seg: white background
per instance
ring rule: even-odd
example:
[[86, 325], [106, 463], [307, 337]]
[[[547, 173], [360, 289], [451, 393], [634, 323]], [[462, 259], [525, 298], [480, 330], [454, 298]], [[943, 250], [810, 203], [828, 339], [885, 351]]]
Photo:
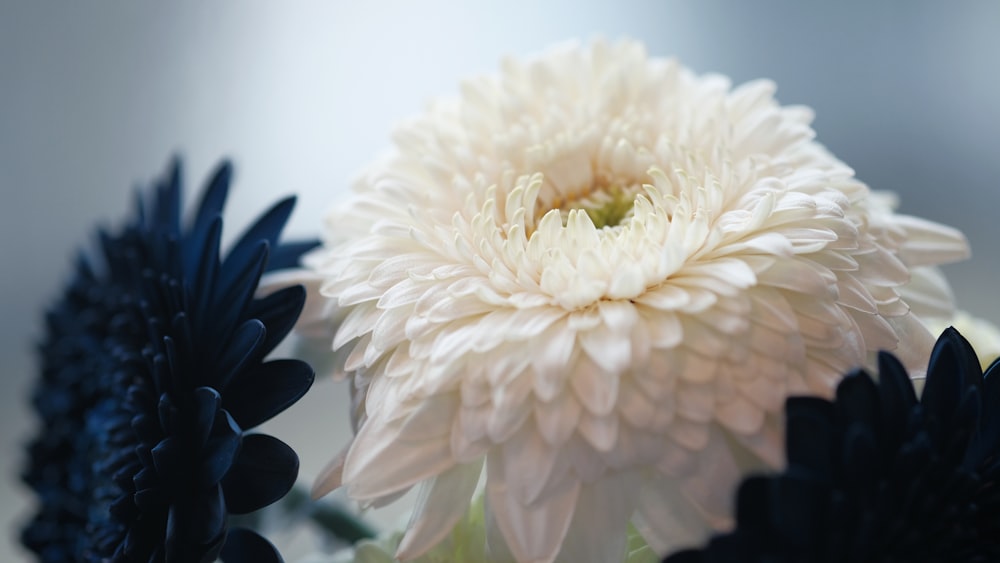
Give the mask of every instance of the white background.
[[[960, 227], [970, 236], [974, 260], [947, 269], [962, 305], [980, 315], [1000, 321], [1000, 303], [993, 295], [1000, 272], [996, 211], [1000, 198], [1000, 1], [806, 2], [795, 1], [499, 2], [308, 2], [34, 3], [3, 0], [0, 4], [0, 332], [0, 368], [4, 384], [0, 404], [0, 561], [23, 559], [16, 545], [17, 524], [28, 514], [28, 498], [15, 476], [23, 460], [20, 448], [35, 423], [26, 402], [35, 365], [30, 347], [39, 339], [42, 310], [58, 294], [76, 248], [87, 243], [95, 222], [116, 223], [129, 207], [132, 189], [160, 173], [172, 153], [184, 155], [189, 188], [197, 187], [218, 158], [231, 155], [238, 169], [226, 220], [230, 234], [281, 195], [298, 192], [301, 201], [290, 232], [299, 235], [316, 233], [324, 208], [342, 196], [354, 173], [385, 146], [393, 123], [419, 110], [430, 97], [453, 92], [461, 76], [492, 71], [504, 54], [528, 54], [563, 39], [628, 36], [645, 41], [653, 55], [675, 55], [698, 71], [721, 71], [739, 82], [758, 77], [774, 78], [781, 102], [809, 104], [816, 110], [818, 137], [873, 187], [901, 194], [902, 210]], [[324, 380], [299, 405], [281, 417], [273, 429], [301, 452], [303, 479], [310, 480], [344, 440], [347, 416], [339, 409], [341, 389]]]

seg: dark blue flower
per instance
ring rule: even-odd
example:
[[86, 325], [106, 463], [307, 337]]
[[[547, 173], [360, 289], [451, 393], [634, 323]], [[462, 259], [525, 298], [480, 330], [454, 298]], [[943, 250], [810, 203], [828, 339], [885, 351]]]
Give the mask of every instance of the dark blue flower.
[[713, 563], [1000, 562], [1000, 363], [995, 363], [983, 374], [974, 349], [953, 327], [940, 336], [930, 358], [926, 384], [919, 400], [904, 368], [892, 354], [880, 353], [878, 382], [862, 371], [847, 376], [838, 386], [835, 401], [801, 397], [786, 401], [786, 450], [789, 465], [781, 475], [749, 477], [740, 485], [736, 500], [736, 526], [733, 531], [713, 538], [705, 548], [677, 553], [663, 560], [669, 563]]
[[247, 432], [297, 401], [313, 383], [313, 370], [301, 360], [264, 360], [291, 330], [304, 304], [305, 290], [298, 285], [257, 297], [258, 281], [267, 270], [292, 266], [315, 242], [279, 245], [277, 240], [294, 206], [294, 197], [280, 201], [243, 233], [224, 256], [220, 255], [221, 213], [231, 179], [231, 167], [224, 163], [213, 176], [190, 223], [182, 227], [180, 169], [176, 163], [169, 177], [152, 191], [149, 202], [139, 196], [136, 217], [117, 234], [100, 233], [102, 268], [82, 256], [64, 298], [47, 314], [48, 336], [40, 348], [41, 376], [33, 398], [44, 427], [30, 445], [25, 480], [38, 494], [39, 512], [22, 533], [22, 541], [44, 561], [131, 561], [152, 562], [243, 561], [243, 554], [253, 552], [255, 561], [281, 561], [276, 549], [251, 530], [229, 530], [228, 515], [251, 512], [279, 500], [291, 487], [298, 473], [298, 457], [286, 444], [268, 435]]

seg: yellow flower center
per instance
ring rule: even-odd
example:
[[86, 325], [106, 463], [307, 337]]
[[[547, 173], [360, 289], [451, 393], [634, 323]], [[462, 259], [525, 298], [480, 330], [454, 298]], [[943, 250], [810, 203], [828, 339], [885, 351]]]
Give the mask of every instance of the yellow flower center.
[[605, 187], [596, 187], [583, 193], [557, 198], [544, 210], [537, 217], [552, 209], [559, 209], [565, 226], [570, 210], [582, 210], [586, 213], [597, 228], [612, 227], [618, 226], [631, 216], [634, 209], [635, 194], [640, 190], [638, 185], [625, 187], [615, 184]]

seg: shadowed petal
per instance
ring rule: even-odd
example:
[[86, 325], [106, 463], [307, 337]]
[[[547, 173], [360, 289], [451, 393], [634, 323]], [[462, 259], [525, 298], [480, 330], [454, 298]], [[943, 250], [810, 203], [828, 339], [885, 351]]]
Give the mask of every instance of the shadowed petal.
[[231, 269], [234, 264], [241, 264], [250, 260], [256, 252], [256, 248], [263, 242], [273, 249], [277, 245], [278, 237], [294, 208], [296, 201], [295, 196], [290, 196], [276, 203], [242, 234], [227, 255], [223, 263], [223, 270]]
[[267, 326], [267, 332], [265, 340], [260, 346], [265, 353], [270, 352], [280, 342], [284, 339], [294, 326], [304, 305], [306, 298], [305, 288], [299, 285], [295, 285], [272, 292], [263, 298], [256, 299], [249, 305], [247, 315], [259, 320]]
[[244, 437], [241, 452], [231, 470], [223, 480], [223, 486], [229, 511], [236, 514], [243, 514], [267, 506], [283, 496], [291, 489], [298, 474], [299, 464], [298, 458], [294, 451], [283, 442], [271, 436], [260, 434], [254, 434]]
[[268, 420], [293, 404], [307, 392], [314, 380], [314, 372], [308, 364], [300, 360], [282, 359], [256, 365], [240, 372], [236, 379], [230, 382], [224, 397], [224, 406], [244, 430], [249, 430]]
[[230, 530], [220, 558], [223, 563], [242, 563], [246, 562], [261, 563], [284, 563], [275, 546], [255, 532], [242, 528], [235, 528]]

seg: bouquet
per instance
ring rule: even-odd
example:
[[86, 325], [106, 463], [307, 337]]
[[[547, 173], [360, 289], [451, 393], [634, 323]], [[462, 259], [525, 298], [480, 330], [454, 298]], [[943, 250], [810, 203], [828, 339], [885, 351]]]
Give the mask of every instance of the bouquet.
[[[392, 150], [362, 173], [350, 198], [330, 212], [317, 241], [283, 242], [279, 238], [295, 199], [281, 200], [221, 253], [222, 211], [232, 173], [227, 163], [215, 171], [191, 217], [184, 220], [179, 164], [139, 202], [121, 230], [100, 232], [98, 253], [82, 254], [65, 294], [49, 311], [34, 402], [42, 427], [29, 448], [24, 481], [38, 493], [39, 511], [23, 530], [22, 541], [44, 561], [282, 561], [278, 548], [262, 536], [261, 509], [296, 498], [297, 456], [285, 443], [253, 428], [295, 404], [318, 376], [350, 380], [352, 442], [330, 445], [330, 464], [311, 486], [314, 499], [340, 489], [363, 508], [391, 504], [415, 487], [417, 497], [405, 530], [373, 532], [347, 507], [318, 502], [300, 513], [324, 525], [338, 550], [317, 548], [310, 562], [357, 561], [485, 562], [1000, 561], [1000, 421], [994, 413], [1000, 393], [990, 362], [1000, 351], [1000, 332], [958, 310], [939, 265], [967, 257], [967, 242], [958, 230], [897, 212], [893, 195], [872, 190], [814, 139], [809, 108], [778, 105], [771, 82], [758, 81], [734, 87], [721, 75], [697, 75], [674, 60], [649, 57], [636, 41], [561, 45], [529, 60], [505, 60], [499, 73], [463, 81], [459, 97], [442, 100], [397, 129]], [[285, 359], [271, 356], [286, 336], [297, 344]]]

